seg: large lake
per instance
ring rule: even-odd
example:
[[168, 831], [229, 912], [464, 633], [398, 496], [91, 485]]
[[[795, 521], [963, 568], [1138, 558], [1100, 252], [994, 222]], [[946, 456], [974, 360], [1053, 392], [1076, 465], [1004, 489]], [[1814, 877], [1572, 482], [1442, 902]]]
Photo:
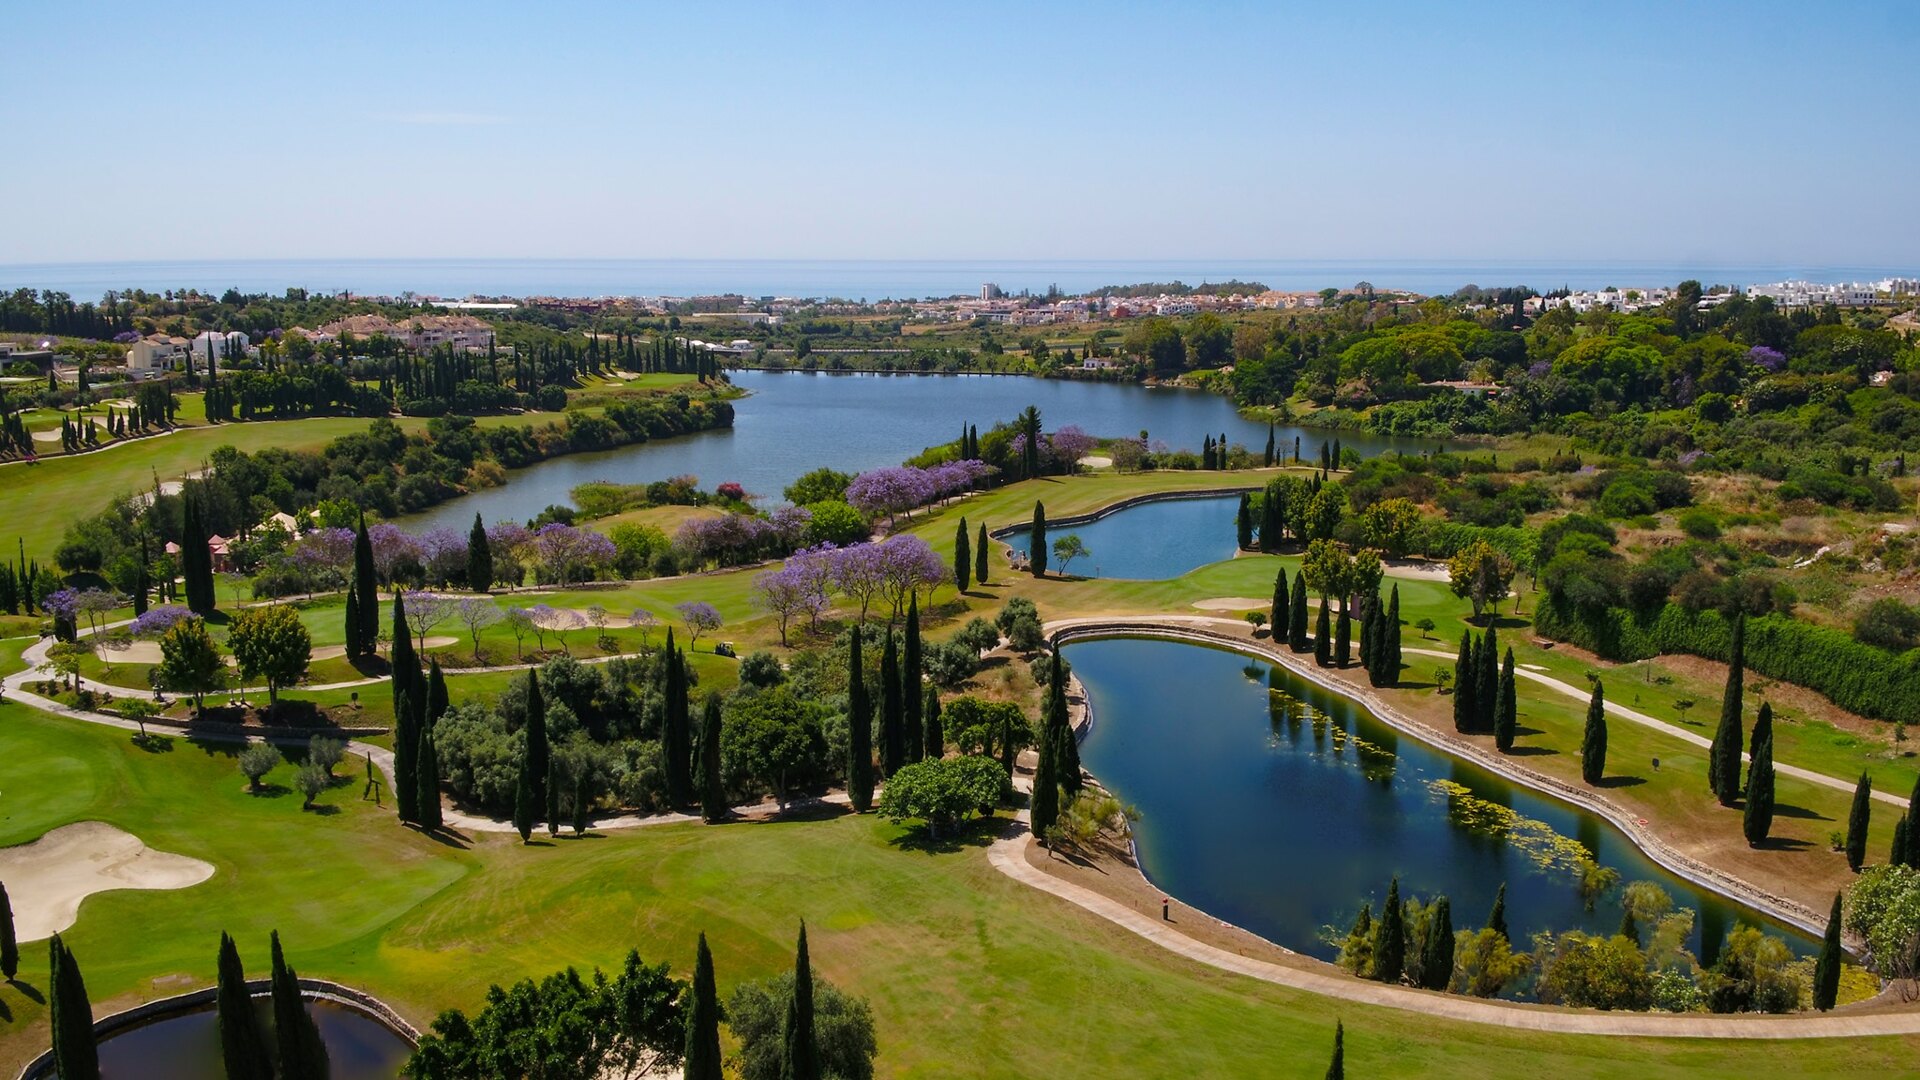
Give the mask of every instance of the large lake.
[[[1226, 436], [1257, 453], [1264, 449], [1268, 426], [1242, 418], [1225, 397], [1200, 391], [1013, 376], [739, 371], [729, 376], [750, 395], [736, 401], [735, 427], [593, 453], [562, 456], [510, 474], [507, 485], [459, 498], [406, 520], [408, 527], [442, 525], [466, 528], [477, 511], [488, 521], [532, 518], [548, 505], [568, 502], [572, 487], [595, 479], [634, 484], [692, 473], [706, 489], [731, 480], [774, 504], [788, 482], [822, 465], [851, 473], [900, 463], [928, 446], [957, 438], [964, 423], [984, 431], [1031, 405], [1039, 407], [1047, 431], [1072, 423], [1097, 436], [1136, 435], [1143, 431], [1175, 448], [1199, 449], [1205, 435]], [[1305, 457], [1316, 460], [1320, 441], [1336, 438], [1367, 456], [1393, 449], [1417, 450], [1434, 445], [1426, 441], [1286, 427], [1278, 435], [1289, 452], [1298, 434]]]
[[1143, 812], [1134, 832], [1143, 870], [1157, 886], [1197, 908], [1295, 950], [1331, 960], [1338, 950], [1324, 940], [1324, 928], [1346, 929], [1365, 900], [1378, 912], [1390, 879], [1398, 875], [1403, 895], [1449, 896], [1457, 930], [1482, 926], [1501, 883], [1508, 886], [1507, 920], [1517, 944], [1536, 931], [1576, 928], [1611, 934], [1622, 924], [1617, 895], [1586, 909], [1569, 856], [1581, 851], [1620, 873], [1622, 881], [1653, 880], [1700, 916], [1692, 946], [1707, 962], [1737, 918], [1785, 935], [1798, 954], [1815, 947], [1804, 935], [1665, 872], [1610, 823], [1401, 736], [1358, 704], [1267, 664], [1224, 649], [1164, 640], [1116, 638], [1068, 644], [1064, 651], [1091, 697], [1095, 722], [1081, 749], [1083, 763], [1103, 784]]

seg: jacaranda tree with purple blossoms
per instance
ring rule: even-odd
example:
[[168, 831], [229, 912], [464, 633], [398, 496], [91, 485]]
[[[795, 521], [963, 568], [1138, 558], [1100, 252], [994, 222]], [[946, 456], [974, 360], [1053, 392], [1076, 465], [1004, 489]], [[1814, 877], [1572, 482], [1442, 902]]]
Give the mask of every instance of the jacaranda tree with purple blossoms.
[[675, 609], [679, 614], [690, 635], [688, 648], [691, 652], [701, 633], [716, 630], [723, 625], [723, 620], [718, 610], [712, 605], [703, 601], [688, 601], [676, 605]]
[[544, 583], [565, 586], [593, 578], [614, 560], [616, 549], [611, 540], [598, 533], [555, 522], [541, 527], [534, 535], [532, 545], [537, 561], [537, 577]]

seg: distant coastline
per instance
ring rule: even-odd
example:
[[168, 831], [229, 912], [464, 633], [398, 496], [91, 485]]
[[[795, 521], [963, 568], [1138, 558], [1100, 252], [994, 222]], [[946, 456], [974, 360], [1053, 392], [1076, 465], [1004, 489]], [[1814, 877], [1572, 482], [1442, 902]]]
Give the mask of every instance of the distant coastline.
[[1669, 285], [1689, 278], [1712, 284], [1744, 285], [1783, 280], [1847, 281], [1915, 274], [1916, 267], [1798, 264], [1487, 260], [864, 260], [571, 259], [289, 259], [249, 260], [0, 263], [0, 289], [27, 288], [64, 291], [80, 302], [97, 301], [107, 290], [189, 288], [279, 293], [292, 286], [323, 294], [345, 290], [366, 295], [501, 296], [685, 296], [727, 294], [878, 300], [976, 295], [990, 281], [1009, 293], [1044, 293], [1051, 285], [1075, 294], [1108, 286], [1180, 280], [1190, 285], [1238, 279], [1289, 292], [1350, 287], [1358, 282], [1432, 295], [1450, 293], [1470, 283], [1484, 287], [1524, 285], [1540, 290]]

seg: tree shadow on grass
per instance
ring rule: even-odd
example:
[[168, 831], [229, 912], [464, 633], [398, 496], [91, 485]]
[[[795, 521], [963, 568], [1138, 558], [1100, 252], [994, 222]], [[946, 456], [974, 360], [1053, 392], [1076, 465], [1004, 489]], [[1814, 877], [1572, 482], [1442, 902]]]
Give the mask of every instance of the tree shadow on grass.
[[1560, 751], [1550, 747], [1531, 745], [1516, 745], [1507, 752], [1507, 756], [1514, 757], [1549, 756], [1559, 755]]
[[1542, 729], [1533, 728], [1516, 724], [1514, 729], [1516, 737], [1538, 736], [1544, 733]]
[[985, 827], [990, 823], [976, 819], [956, 828], [947, 828], [936, 837], [924, 826], [911, 829], [892, 838], [889, 843], [900, 850], [929, 854], [954, 854], [965, 850], [985, 848], [994, 841], [993, 829]]
[[135, 734], [130, 740], [135, 747], [152, 754], [171, 753], [174, 749], [174, 739], [170, 737], [152, 734]]
[[6, 1004], [4, 1000], [0, 1000], [0, 1022], [12, 1023], [14, 1015], [10, 1007]]
[[1609, 789], [1630, 787], [1643, 785], [1647, 782], [1644, 777], [1627, 775], [1605, 776], [1594, 786]]
[[1829, 821], [1835, 820], [1812, 810], [1792, 804], [1776, 803], [1775, 816], [1800, 820]]
[[36, 1004], [44, 1005], [46, 1001], [44, 994], [32, 984], [24, 981], [12, 980], [9, 984], [24, 997]]
[[320, 816], [332, 816], [340, 814], [342, 810], [338, 805], [330, 804], [316, 804], [303, 807], [303, 812], [310, 813]]
[[250, 795], [257, 798], [277, 799], [293, 794], [292, 788], [276, 783], [261, 784], [256, 788], [251, 787], [246, 791]]
[[449, 827], [444, 826], [433, 831], [419, 830], [424, 835], [441, 845], [459, 850], [466, 850], [471, 847], [471, 840]]
[[1772, 836], [1753, 846], [1758, 850], [1779, 851], [1798, 851], [1810, 849], [1813, 845], [1809, 841], [1796, 838]]
[[247, 744], [237, 740], [226, 740], [213, 737], [209, 734], [197, 734], [189, 730], [186, 739], [188, 744], [200, 750], [207, 756], [212, 757], [217, 756], [235, 760]]

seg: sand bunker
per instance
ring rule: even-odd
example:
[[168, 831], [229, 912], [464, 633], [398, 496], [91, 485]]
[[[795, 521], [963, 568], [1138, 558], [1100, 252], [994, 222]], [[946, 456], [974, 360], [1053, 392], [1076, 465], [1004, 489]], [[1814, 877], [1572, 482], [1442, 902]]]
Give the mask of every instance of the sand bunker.
[[211, 864], [184, 856], [149, 849], [138, 837], [103, 822], [80, 822], [55, 829], [30, 844], [0, 849], [0, 880], [5, 883], [13, 908], [17, 934], [21, 941], [41, 940], [74, 925], [82, 900], [95, 893], [121, 889], [168, 890], [186, 888], [209, 879], [215, 871]]
[[1211, 611], [1236, 611], [1259, 610], [1264, 612], [1270, 604], [1270, 598], [1224, 597], [1197, 600], [1191, 606], [1198, 610]]
[[[158, 665], [163, 659], [159, 645], [156, 641], [141, 640], [133, 642], [123, 650], [103, 650], [102, 656], [110, 662], [117, 663]], [[346, 653], [344, 645], [333, 645], [312, 649], [310, 660], [315, 662], [343, 657]], [[460, 639], [454, 636], [436, 635], [426, 638], [427, 648], [438, 648], [457, 644]], [[233, 664], [232, 658], [228, 657], [228, 664]]]
[[1091, 455], [1079, 458], [1079, 464], [1090, 469], [1108, 468], [1113, 465], [1112, 457], [1096, 455]]

